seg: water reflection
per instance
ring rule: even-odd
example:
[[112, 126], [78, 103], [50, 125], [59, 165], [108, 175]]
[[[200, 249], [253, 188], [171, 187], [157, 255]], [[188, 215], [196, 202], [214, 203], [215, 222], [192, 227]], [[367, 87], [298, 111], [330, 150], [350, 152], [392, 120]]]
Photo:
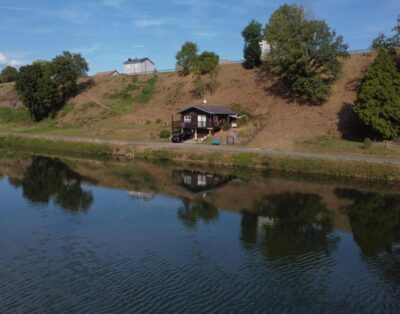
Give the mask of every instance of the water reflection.
[[294, 192], [287, 192], [281, 194], [273, 195], [269, 195], [256, 202], [253, 211], [245, 211], [242, 213], [241, 232], [241, 240], [245, 248], [251, 248], [257, 245], [261, 246], [266, 256], [270, 260], [277, 260], [286, 257], [295, 257], [303, 255], [310, 252], [323, 252], [328, 255], [334, 248], [336, 240], [328, 236], [332, 229], [332, 216], [325, 204], [322, 201], [320, 196], [313, 194], [309, 194]]
[[225, 175], [214, 173], [209, 173], [197, 171], [189, 170], [173, 170], [173, 182], [184, 187], [190, 191], [194, 193], [204, 192], [210, 190], [215, 189], [228, 183], [235, 178], [233, 175]]
[[80, 174], [72, 170], [64, 163], [57, 159], [45, 157], [33, 157], [31, 165], [26, 170], [24, 174], [23, 179], [9, 178], [9, 183], [15, 187], [22, 188], [24, 197], [33, 203], [43, 204], [47, 204], [52, 200], [58, 205], [64, 209], [74, 212], [83, 211], [87, 211], [91, 206], [93, 202], [93, 196], [91, 192], [83, 189], [81, 185], [83, 177]]
[[380, 194], [369, 192], [363, 192], [352, 189], [337, 189], [336, 193], [338, 197], [348, 199], [354, 202], [346, 208], [350, 219], [353, 235], [363, 254], [367, 256], [374, 256], [384, 252], [393, 252], [400, 242], [400, 195]]
[[217, 208], [212, 204], [200, 199], [191, 200], [187, 199], [183, 199], [182, 202], [183, 205], [178, 209], [177, 217], [187, 228], [194, 229], [196, 228], [199, 221], [202, 221], [207, 223], [217, 221], [219, 217], [219, 213]]

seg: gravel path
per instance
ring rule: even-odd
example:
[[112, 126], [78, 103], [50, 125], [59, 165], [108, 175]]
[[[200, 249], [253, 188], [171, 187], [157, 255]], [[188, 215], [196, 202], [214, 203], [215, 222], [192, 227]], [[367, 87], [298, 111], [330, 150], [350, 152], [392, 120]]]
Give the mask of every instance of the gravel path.
[[306, 158], [312, 158], [345, 161], [356, 161], [369, 162], [383, 164], [393, 164], [400, 165], [400, 159], [387, 158], [383, 157], [356, 156], [352, 155], [328, 154], [285, 151], [281, 151], [270, 149], [263, 149], [246, 147], [230, 146], [215, 146], [200, 144], [183, 144], [167, 143], [151, 142], [137, 141], [117, 140], [99, 139], [88, 137], [62, 136], [55, 135], [33, 134], [25, 134], [9, 132], [0, 132], [0, 136], [12, 136], [24, 138], [29, 138], [77, 142], [116, 145], [123, 145], [142, 146], [157, 149], [176, 149], [189, 150], [222, 152], [245, 153], [254, 153], [275, 156], [282, 156]]

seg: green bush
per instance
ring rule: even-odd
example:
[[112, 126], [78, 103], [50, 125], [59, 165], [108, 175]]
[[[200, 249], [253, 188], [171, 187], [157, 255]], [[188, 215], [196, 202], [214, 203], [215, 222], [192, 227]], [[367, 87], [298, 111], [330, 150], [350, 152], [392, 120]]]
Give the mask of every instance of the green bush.
[[234, 159], [234, 165], [237, 167], [246, 167], [250, 166], [251, 161], [251, 157], [249, 154], [245, 153], [241, 153], [237, 155], [236, 155]]
[[375, 60], [366, 73], [355, 103], [354, 110], [359, 117], [366, 125], [386, 139], [392, 139], [396, 137], [400, 134], [400, 74], [396, 68], [393, 58], [386, 49], [381, 48]]
[[363, 147], [364, 149], [368, 149], [372, 147], [373, 142], [368, 138], [365, 138], [364, 142], [363, 143]]
[[171, 135], [170, 131], [168, 130], [163, 130], [161, 131], [160, 132], [159, 136], [161, 139], [165, 139], [170, 137]]
[[223, 126], [223, 130], [226, 131], [227, 131], [231, 128], [231, 124], [229, 122], [225, 122]]

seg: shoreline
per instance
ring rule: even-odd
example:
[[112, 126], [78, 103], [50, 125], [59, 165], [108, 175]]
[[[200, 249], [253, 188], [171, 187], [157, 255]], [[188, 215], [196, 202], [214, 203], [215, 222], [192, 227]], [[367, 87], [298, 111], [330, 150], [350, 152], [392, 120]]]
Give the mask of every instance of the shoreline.
[[273, 150], [230, 146], [191, 145], [155, 142], [149, 142], [110, 140], [81, 137], [12, 133], [0, 133], [0, 148], [9, 151], [15, 150], [38, 154], [59, 154], [67, 156], [120, 157], [126, 157], [131, 159], [158, 160], [166, 160], [201, 165], [226, 166], [245, 169], [259, 169], [292, 173], [320, 175], [341, 178], [355, 178], [370, 181], [400, 182], [400, 159], [361, 156], [277, 151]]

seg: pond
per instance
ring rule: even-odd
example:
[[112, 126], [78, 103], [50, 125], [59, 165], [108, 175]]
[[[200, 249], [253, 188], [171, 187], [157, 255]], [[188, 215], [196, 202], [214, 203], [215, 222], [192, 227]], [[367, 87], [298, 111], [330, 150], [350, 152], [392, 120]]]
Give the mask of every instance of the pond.
[[174, 164], [111, 160], [107, 161], [70, 158], [53, 158], [38, 156], [12, 156], [5, 154], [0, 159], [0, 313], [128, 313], [168, 313], [173, 312], [196, 313], [400, 313], [400, 189], [396, 186], [338, 182], [322, 178], [303, 178], [239, 170]]

